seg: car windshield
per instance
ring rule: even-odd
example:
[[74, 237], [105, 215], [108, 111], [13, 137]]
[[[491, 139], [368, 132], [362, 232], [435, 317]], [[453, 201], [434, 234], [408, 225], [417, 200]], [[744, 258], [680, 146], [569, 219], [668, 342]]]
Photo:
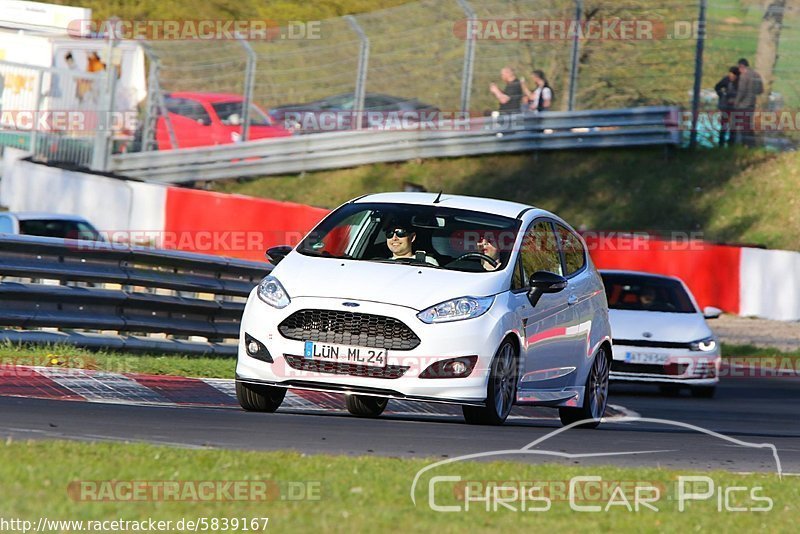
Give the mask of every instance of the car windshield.
[[36, 236], [75, 239], [97, 241], [102, 241], [103, 239], [97, 231], [87, 223], [80, 221], [56, 219], [32, 219], [19, 221], [20, 234]]
[[676, 280], [666, 278], [620, 274], [602, 273], [609, 309], [681, 313], [697, 313], [695, 306], [681, 283]]
[[[222, 102], [212, 103], [213, 108], [217, 114], [222, 124], [226, 125], [237, 126], [241, 125], [243, 120], [242, 113], [242, 102], [234, 101], [230, 102]], [[270, 119], [257, 107], [251, 104], [250, 111], [250, 124], [253, 126], [267, 126], [271, 125]]]
[[479, 242], [487, 239], [496, 250], [501, 270], [508, 264], [520, 226], [520, 220], [484, 213], [427, 205], [376, 203], [350, 203], [337, 210], [324, 219], [297, 247], [298, 252], [305, 255], [366, 261], [402, 263], [423, 267], [471, 272], [487, 272], [492, 265], [485, 261], [486, 256], [481, 256]]

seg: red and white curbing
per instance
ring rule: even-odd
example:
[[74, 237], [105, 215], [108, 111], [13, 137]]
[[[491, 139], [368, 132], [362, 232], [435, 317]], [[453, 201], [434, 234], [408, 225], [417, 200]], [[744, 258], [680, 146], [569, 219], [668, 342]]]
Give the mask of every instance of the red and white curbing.
[[[31, 366], [8, 366], [0, 374], [0, 396], [137, 405], [231, 408], [240, 407], [236, 398], [234, 379], [196, 378], [128, 373], [124, 374], [101, 371], [55, 367]], [[315, 413], [342, 413], [346, 412], [343, 395], [320, 392], [290, 390], [287, 394], [280, 411]], [[390, 415], [421, 416], [461, 416], [460, 407], [453, 405], [392, 400], [385, 413]], [[556, 410], [527, 407], [516, 407], [511, 419], [553, 421], [558, 419]], [[610, 406], [606, 419], [610, 420], [630, 413], [624, 407]]]

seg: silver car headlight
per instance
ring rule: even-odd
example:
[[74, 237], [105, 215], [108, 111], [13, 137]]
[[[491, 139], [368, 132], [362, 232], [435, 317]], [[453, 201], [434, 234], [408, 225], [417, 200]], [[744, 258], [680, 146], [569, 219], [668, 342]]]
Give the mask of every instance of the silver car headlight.
[[484, 314], [490, 308], [494, 301], [494, 296], [488, 297], [463, 297], [450, 300], [440, 303], [418, 313], [417, 316], [421, 321], [427, 324], [448, 322], [469, 319], [478, 317]]
[[287, 292], [275, 276], [268, 275], [258, 284], [257, 295], [262, 301], [276, 308], [284, 308], [290, 304], [290, 299]]
[[717, 345], [717, 340], [713, 337], [710, 337], [690, 343], [690, 349], [693, 351], [710, 352], [716, 349]]

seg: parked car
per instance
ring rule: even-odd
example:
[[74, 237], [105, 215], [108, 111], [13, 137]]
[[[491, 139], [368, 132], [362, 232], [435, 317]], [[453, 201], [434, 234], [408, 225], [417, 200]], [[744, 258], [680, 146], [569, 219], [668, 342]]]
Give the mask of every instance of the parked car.
[[[295, 104], [280, 106], [270, 109], [269, 113], [273, 120], [292, 130], [304, 133], [346, 129], [351, 129], [357, 126], [357, 119], [351, 114], [355, 106], [355, 93], [349, 92], [302, 104]], [[411, 99], [377, 93], [366, 93], [364, 100], [364, 111], [369, 112], [361, 117], [363, 128], [381, 127], [394, 118], [401, 118], [408, 122], [418, 122], [424, 118], [424, 114], [431, 114], [440, 112], [438, 107]]]
[[347, 409], [356, 416], [375, 417], [381, 414], [390, 398], [460, 404], [468, 424], [503, 424], [514, 404], [557, 407], [563, 424], [587, 420], [586, 426], [595, 427], [606, 410], [611, 347], [610, 328], [603, 284], [589, 257], [582, 239], [564, 220], [546, 211], [513, 202], [427, 193], [384, 193], [364, 196], [344, 204], [327, 216], [297, 247], [274, 247], [266, 253], [275, 267], [250, 294], [242, 318], [235, 386], [240, 404], [246, 410], [273, 412], [279, 408], [288, 388], [347, 393]]
[[721, 354], [719, 342], [705, 320], [719, 317], [722, 311], [714, 307], [707, 307], [701, 312], [690, 290], [679, 278], [640, 272], [602, 270], [601, 274], [605, 287], [614, 342], [611, 380], [656, 384], [660, 385], [663, 392], [673, 394], [687, 386], [693, 396], [709, 398], [714, 396], [719, 377]]
[[92, 224], [82, 217], [65, 214], [38, 212], [0, 212], [0, 233], [9, 234], [64, 238], [98, 241], [105, 241], [103, 237]]
[[[242, 113], [243, 97], [239, 95], [226, 93], [174, 92], [165, 95], [165, 104], [173, 129], [178, 147], [183, 148], [234, 143], [241, 140], [243, 121]], [[251, 104], [249, 139], [253, 140], [266, 138], [291, 136], [291, 132], [272, 121], [268, 114], [255, 104]], [[161, 116], [156, 122], [156, 140], [160, 151], [172, 148], [165, 118]]]

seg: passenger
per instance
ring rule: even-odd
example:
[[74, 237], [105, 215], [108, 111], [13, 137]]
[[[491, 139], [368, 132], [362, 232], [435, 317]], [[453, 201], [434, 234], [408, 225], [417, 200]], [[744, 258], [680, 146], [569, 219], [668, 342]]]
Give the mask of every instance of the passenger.
[[[416, 239], [416, 233], [409, 229], [409, 225], [399, 224], [398, 225], [390, 226], [385, 232], [388, 247], [392, 254], [391, 259], [415, 258], [416, 254], [413, 249], [413, 244]], [[425, 262], [435, 266], [439, 265], [438, 261], [434, 258], [425, 254]]]
[[495, 266], [486, 260], [481, 260], [484, 270], [489, 271], [498, 270], [501, 266], [498, 248], [485, 237], [484, 237], [477, 243], [478, 251], [479, 252], [497, 261]]

